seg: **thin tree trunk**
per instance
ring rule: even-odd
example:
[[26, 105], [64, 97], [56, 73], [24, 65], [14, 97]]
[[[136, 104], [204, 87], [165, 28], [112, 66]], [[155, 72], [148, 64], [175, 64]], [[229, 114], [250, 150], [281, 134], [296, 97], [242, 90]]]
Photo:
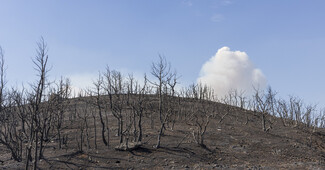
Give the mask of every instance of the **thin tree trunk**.
[[99, 107], [99, 111], [100, 121], [102, 125], [102, 133], [101, 131], [103, 143], [104, 143], [106, 147], [108, 144], [105, 137], [105, 124], [102, 117], [102, 114], [100, 106], [97, 107]]
[[89, 151], [90, 147], [89, 134], [88, 128], [89, 130], [88, 126], [87, 119], [85, 119], [86, 130], [87, 144], [87, 151]]
[[266, 131], [266, 124], [265, 119], [265, 115], [266, 114], [262, 113], [262, 125], [263, 131]]
[[43, 143], [44, 139], [43, 141], [44, 136], [44, 132], [41, 133], [40, 143], [39, 156], [39, 160], [44, 158], [43, 154], [44, 152], [44, 148]]
[[136, 114], [134, 109], [133, 112], [133, 121], [134, 131], [133, 129], [134, 142], [138, 141], [137, 140], [137, 127], [136, 123], [137, 125], [136, 120]]
[[33, 169], [36, 170], [37, 168], [38, 156], [37, 158], [38, 152], [38, 131], [36, 131], [35, 134], [35, 145], [34, 160], [34, 165]]
[[[109, 138], [110, 132], [109, 131], [109, 127], [107, 127], [107, 139], [108, 145], [107, 146], [109, 149], [110, 141], [109, 143], [110, 140], [110, 136]], [[97, 146], [96, 144], [96, 148], [97, 150]]]
[[56, 129], [58, 130], [58, 135], [59, 145], [59, 149], [63, 148], [62, 147], [61, 137], [61, 133], [60, 128]]
[[120, 128], [119, 126], [120, 134], [120, 144], [123, 143], [123, 121], [121, 117], [119, 120], [120, 124], [119, 122]]
[[93, 122], [94, 126], [94, 142], [95, 148], [97, 151], [97, 133], [96, 120], [94, 115], [93, 118], [94, 124]]
[[164, 128], [165, 124], [164, 122], [163, 122], [160, 129], [158, 136], [156, 148], [159, 148], [160, 146], [161, 140], [161, 136], [163, 133]]
[[141, 142], [142, 140], [142, 114], [140, 113], [138, 121], [139, 133], [138, 138], [138, 142]]
[[25, 170], [28, 170], [29, 168], [29, 163], [32, 159], [31, 154], [31, 146], [27, 146], [26, 149], [26, 161]]

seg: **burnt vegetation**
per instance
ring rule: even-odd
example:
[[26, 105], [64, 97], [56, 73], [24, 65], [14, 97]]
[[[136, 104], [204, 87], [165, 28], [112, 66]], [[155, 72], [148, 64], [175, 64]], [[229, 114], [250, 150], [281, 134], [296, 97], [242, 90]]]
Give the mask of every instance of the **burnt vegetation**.
[[181, 168], [215, 168], [240, 167], [249, 168], [270, 167], [277, 168], [300, 167], [324, 167], [325, 147], [325, 110], [317, 110], [316, 105], [305, 105], [303, 100], [292, 96], [287, 100], [277, 98], [276, 93], [269, 87], [266, 91], [255, 89], [254, 96], [245, 96], [245, 93], [234, 90], [229, 92], [227, 96], [218, 99], [212, 89], [202, 84], [194, 84], [184, 88], [179, 87], [179, 76], [164, 57], [159, 56], [158, 61], [152, 63], [151, 71], [149, 76], [145, 75], [141, 81], [136, 79], [132, 74], [125, 76], [117, 70], [111, 70], [108, 66], [98, 77], [91, 88], [79, 92], [76, 96], [72, 95], [71, 83], [68, 78], [62, 78], [58, 81], [50, 81], [48, 77], [49, 68], [48, 64], [47, 45], [42, 38], [37, 45], [37, 52], [33, 61], [37, 75], [37, 80], [25, 88], [7, 87], [6, 68], [3, 51], [0, 47], [0, 166], [10, 169], [15, 168], [35, 169], [42, 168], [134, 168], [176, 167]]

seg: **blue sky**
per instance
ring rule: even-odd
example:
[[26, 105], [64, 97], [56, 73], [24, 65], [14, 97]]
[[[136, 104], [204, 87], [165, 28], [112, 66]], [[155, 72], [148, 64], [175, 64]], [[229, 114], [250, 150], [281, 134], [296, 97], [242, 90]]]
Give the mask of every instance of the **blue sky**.
[[136, 1], [84, 0], [31, 0], [27, 1], [9, 0], [1, 0], [0, 11], [0, 44], [5, 51], [5, 58], [8, 66], [7, 75], [10, 85], [18, 84], [35, 80], [35, 74], [31, 60], [35, 54], [36, 43], [42, 35], [49, 46], [49, 62], [53, 67], [49, 75], [54, 79], [62, 76], [82, 77], [85, 82], [108, 65], [112, 68], [141, 75], [145, 72], [149, 73], [151, 62], [157, 59], [158, 54], [164, 55], [181, 76], [181, 83], [186, 84], [196, 81], [199, 76], [202, 65], [212, 57], [222, 46], [227, 46], [232, 50], [245, 51], [253, 64], [263, 72], [269, 84], [283, 96], [291, 94], [301, 97], [308, 103], [315, 103], [325, 107], [325, 98], [324, 93], [325, 81], [323, 77], [325, 70], [324, 63], [325, 31], [325, 1], [321, 0], [231, 0], [140, 0]]

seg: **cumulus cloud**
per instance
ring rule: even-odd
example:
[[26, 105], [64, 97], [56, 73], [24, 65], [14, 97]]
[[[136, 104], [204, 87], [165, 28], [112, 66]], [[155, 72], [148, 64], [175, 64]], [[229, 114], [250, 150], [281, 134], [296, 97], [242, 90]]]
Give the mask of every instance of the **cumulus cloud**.
[[253, 92], [253, 87], [259, 88], [263, 89], [266, 85], [266, 79], [261, 70], [255, 67], [254, 64], [250, 61], [249, 57], [245, 52], [237, 51], [232, 51], [227, 47], [221, 47], [215, 55], [211, 57], [209, 61], [204, 64], [201, 69], [200, 76], [197, 80], [199, 82], [207, 85], [214, 89], [215, 92], [218, 97], [223, 97], [231, 90], [245, 91], [246, 95], [251, 95]]

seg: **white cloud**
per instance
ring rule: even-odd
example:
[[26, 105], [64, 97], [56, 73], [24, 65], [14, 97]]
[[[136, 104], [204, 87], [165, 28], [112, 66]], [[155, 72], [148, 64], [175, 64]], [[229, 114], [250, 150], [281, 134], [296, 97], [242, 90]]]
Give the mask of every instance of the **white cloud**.
[[[84, 90], [91, 89], [95, 88], [93, 83], [97, 80], [98, 80], [99, 74], [99, 72], [95, 72], [93, 73], [84, 73], [67, 75], [67, 79], [68, 77], [71, 81], [72, 93], [72, 95], [78, 95], [79, 92], [84, 92]], [[133, 75], [134, 79], [141, 85], [145, 84], [144, 83], [144, 74], [140, 73], [141, 72], [129, 71], [131, 70], [121, 68], [116, 70], [117, 71], [121, 72], [122, 75], [124, 79], [124, 81], [126, 81], [128, 77], [128, 75]], [[101, 70], [104, 71], [102, 72], [101, 73], [105, 72], [105, 70]]]
[[78, 93], [82, 91], [88, 89], [86, 88], [91, 88], [93, 87], [93, 83], [98, 77], [98, 73], [84, 73], [80, 74], [74, 74], [66, 76], [71, 80], [72, 91], [72, 95], [78, 95]]
[[245, 91], [247, 95], [251, 95], [253, 91], [253, 87], [260, 88], [264, 88], [267, 82], [265, 77], [260, 69], [256, 68], [250, 60], [248, 55], [244, 52], [238, 51], [232, 51], [227, 47], [221, 47], [218, 51], [212, 58], [203, 65], [201, 69], [200, 76], [197, 81], [207, 85], [213, 88], [217, 96], [222, 97], [226, 95], [229, 91], [235, 89], [241, 91]]

